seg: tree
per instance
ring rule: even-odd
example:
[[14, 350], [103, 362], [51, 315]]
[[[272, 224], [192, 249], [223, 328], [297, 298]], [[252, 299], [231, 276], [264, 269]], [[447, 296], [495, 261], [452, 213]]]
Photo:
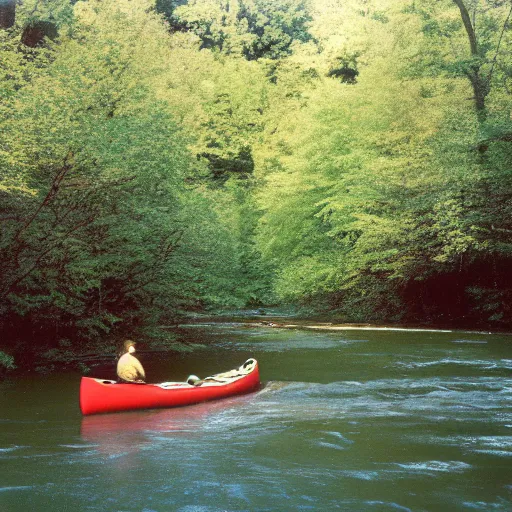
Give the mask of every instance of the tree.
[[[317, 80], [313, 89], [302, 89], [302, 110], [279, 120], [268, 145], [274, 148], [274, 164], [268, 155], [260, 204], [264, 212], [257, 235], [263, 255], [275, 266], [278, 279], [275, 288], [282, 297], [314, 303], [322, 309], [334, 309], [351, 319], [428, 321], [509, 322], [510, 312], [506, 305], [511, 290], [504, 284], [510, 255], [508, 214], [502, 215], [510, 197], [510, 177], [505, 171], [510, 157], [505, 140], [496, 141], [484, 160], [471, 149], [482, 133], [482, 122], [467, 98], [466, 75], [452, 70], [440, 51], [447, 40], [439, 33], [434, 37], [415, 13], [396, 2], [371, 26], [379, 46], [368, 45], [356, 86], [332, 85]], [[510, 114], [498, 86], [488, 98], [489, 121]], [[459, 22], [450, 5], [442, 13]], [[432, 61], [444, 72], [432, 77]]]
[[235, 259], [229, 232], [222, 226], [206, 194], [187, 185], [192, 160], [173, 116], [173, 107], [159, 96], [157, 84], [162, 78], [170, 45], [168, 35], [158, 16], [151, 14], [146, 3], [90, 1], [75, 6], [76, 22], [72, 32], [51, 46], [50, 60], [31, 80], [12, 90], [5, 101], [7, 115], [2, 120], [2, 242], [0, 256], [4, 270], [0, 284], [3, 318], [2, 331], [16, 337], [36, 338], [36, 332], [53, 342], [64, 336], [76, 341], [85, 336], [93, 337], [116, 326], [126, 329], [158, 323], [164, 317], [172, 318], [183, 308], [231, 301], [230, 289], [220, 289], [215, 281], [232, 278]]
[[453, 0], [449, 2], [432, 2], [412, 7], [410, 11], [416, 13], [423, 19], [423, 30], [426, 37], [425, 42], [429, 44], [430, 49], [424, 48], [423, 53], [430, 53], [433, 61], [438, 69], [455, 76], [465, 76], [471, 84], [473, 95], [472, 99], [480, 122], [485, 123], [487, 116], [486, 99], [491, 92], [493, 85], [500, 88], [511, 77], [507, 70], [506, 57], [510, 52], [510, 26], [512, 7], [509, 2], [496, 2], [489, 0], [466, 2], [462, 0]]
[[307, 42], [310, 38], [307, 28], [310, 18], [305, 0], [281, 0], [277, 1], [263, 0], [232, 0], [227, 2], [216, 0], [191, 0], [185, 5], [179, 6], [173, 10], [173, 18], [178, 25], [192, 31], [202, 39], [202, 47], [216, 50], [228, 55], [242, 55], [249, 60], [255, 60], [261, 58], [278, 59], [291, 54], [294, 42]]

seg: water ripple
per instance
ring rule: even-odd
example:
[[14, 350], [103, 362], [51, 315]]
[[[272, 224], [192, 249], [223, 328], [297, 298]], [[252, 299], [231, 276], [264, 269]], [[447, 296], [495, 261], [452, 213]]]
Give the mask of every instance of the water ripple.
[[7, 453], [26, 448], [30, 448], [27, 446], [21, 446], [15, 445], [13, 446], [4, 448], [0, 448], [0, 453]]
[[471, 465], [460, 461], [454, 461], [444, 462], [436, 460], [432, 461], [409, 463], [395, 463], [399, 467], [409, 471], [430, 472], [457, 473], [462, 472], [471, 468]]
[[486, 345], [488, 342], [484, 340], [471, 340], [461, 339], [459, 340], [454, 340], [450, 343], [463, 344], [483, 345]]
[[426, 368], [438, 366], [449, 365], [469, 367], [476, 367], [480, 369], [490, 370], [499, 369], [512, 369], [512, 359], [490, 360], [480, 360], [478, 359], [464, 360], [449, 358], [442, 358], [444, 359], [424, 362], [397, 362], [396, 366], [410, 369], [421, 368]]
[[16, 491], [21, 490], [28, 490], [33, 488], [33, 486], [9, 486], [5, 487], [0, 487], [0, 492]]
[[365, 503], [372, 506], [376, 506], [380, 507], [384, 506], [389, 507], [395, 510], [399, 510], [408, 512], [412, 512], [410, 508], [405, 507], [393, 502], [388, 502], [388, 503], [381, 501], [366, 501]]

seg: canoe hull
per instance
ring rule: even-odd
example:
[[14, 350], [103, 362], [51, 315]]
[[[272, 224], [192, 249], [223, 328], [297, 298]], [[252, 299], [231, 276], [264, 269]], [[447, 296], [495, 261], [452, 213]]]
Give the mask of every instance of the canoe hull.
[[257, 362], [250, 373], [243, 375], [228, 382], [206, 381], [202, 386], [194, 386], [183, 383], [178, 383], [174, 386], [169, 388], [163, 388], [156, 384], [122, 384], [107, 380], [82, 377], [80, 388], [80, 408], [83, 415], [144, 409], [178, 407], [250, 392], [257, 389], [260, 385], [259, 370]]

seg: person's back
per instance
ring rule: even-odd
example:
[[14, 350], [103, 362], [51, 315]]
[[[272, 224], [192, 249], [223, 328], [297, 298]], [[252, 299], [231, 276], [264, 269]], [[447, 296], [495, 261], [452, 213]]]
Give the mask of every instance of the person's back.
[[135, 341], [127, 340], [124, 345], [126, 352], [119, 358], [117, 365], [117, 375], [122, 382], [141, 383], [145, 382], [145, 372], [139, 360], [132, 355], [135, 351]]

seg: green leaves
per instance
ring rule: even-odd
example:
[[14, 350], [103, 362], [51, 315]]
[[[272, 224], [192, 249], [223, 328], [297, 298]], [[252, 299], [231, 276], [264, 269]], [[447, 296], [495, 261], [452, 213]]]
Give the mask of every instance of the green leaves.
[[[509, 177], [504, 167], [511, 157], [507, 123], [503, 120], [510, 112], [499, 89], [489, 94], [487, 106], [492, 115], [484, 124], [472, 108], [467, 78], [431, 75], [432, 57], [446, 64], [447, 36], [463, 46], [468, 44], [458, 9], [438, 4], [428, 11], [401, 10], [401, 2], [391, 2], [384, 17], [366, 19], [357, 26], [378, 35], [380, 48], [345, 37], [365, 57], [356, 84], [348, 86], [330, 81], [317, 81], [314, 88], [301, 87], [301, 94], [308, 99], [299, 106], [289, 101], [287, 106], [295, 109], [276, 119], [274, 131], [268, 134], [266, 165], [255, 170], [264, 182], [258, 196], [263, 213], [256, 236], [264, 259], [274, 266], [277, 278], [275, 288], [282, 299], [308, 302], [336, 310], [349, 319], [406, 319], [420, 321], [431, 314], [456, 321], [463, 303], [467, 305], [466, 318], [503, 322], [506, 314], [485, 316], [481, 307], [469, 302], [471, 284], [485, 281], [487, 290], [493, 274], [501, 276], [502, 267], [472, 275], [473, 269], [479, 268], [493, 246], [500, 255], [511, 253], [496, 240], [507, 235], [509, 227], [491, 228], [489, 218], [501, 224], [506, 197], [510, 197]], [[321, 31], [313, 20], [313, 28], [327, 47], [339, 28]], [[450, 284], [452, 303], [439, 292], [443, 277]], [[330, 7], [341, 23], [351, 10]], [[488, 52], [496, 52], [498, 40], [489, 38]], [[410, 56], [419, 68], [411, 74]], [[481, 19], [495, 15], [478, 11]], [[320, 70], [326, 62], [315, 61]], [[414, 289], [420, 302], [415, 304]]]
[[[0, 259], [5, 270], [0, 281], [0, 292], [5, 318], [2, 328], [15, 333], [26, 317], [33, 318], [48, 340], [64, 335], [74, 340], [105, 335], [113, 329], [128, 329], [174, 317], [183, 308], [239, 302], [234, 293], [237, 267], [236, 242], [206, 194], [190, 188], [186, 181], [192, 173], [193, 158], [186, 148], [187, 140], [175, 123], [173, 99], [162, 93], [162, 84], [173, 70], [168, 70], [169, 37], [160, 19], [148, 10], [150, 3], [123, 1], [78, 3], [75, 8], [76, 21], [72, 35], [62, 34], [59, 43], [52, 47], [51, 56], [30, 80], [20, 81], [5, 99], [5, 110], [10, 113], [2, 121], [2, 158], [3, 232]], [[12, 58], [9, 70], [25, 65], [16, 58], [18, 49], [6, 40], [5, 51]]]
[[[459, 317], [506, 325], [511, 311], [501, 304], [510, 294], [507, 273], [512, 255], [510, 77], [508, 4], [483, 2], [473, 5], [471, 28], [456, 2], [358, 1], [246, 0], [107, 1], [55, 2], [23, 2], [14, 28], [0, 32], [0, 183], [2, 238], [0, 243], [2, 330], [28, 335], [21, 327], [38, 325], [49, 339], [92, 337], [142, 326], [146, 333], [184, 311], [288, 301], [336, 312], [349, 320], [433, 320]], [[26, 27], [50, 22], [58, 32], [29, 48], [23, 41]], [[167, 16], [167, 25], [155, 9]]]
[[291, 53], [293, 42], [306, 42], [311, 38], [307, 30], [307, 24], [310, 19], [305, 0], [233, 0], [226, 2], [215, 0], [191, 0], [173, 10], [172, 19], [174, 24], [185, 27], [199, 36], [202, 42], [202, 47], [233, 56], [243, 56], [249, 60], [254, 60], [262, 58], [275, 59], [283, 58]]

